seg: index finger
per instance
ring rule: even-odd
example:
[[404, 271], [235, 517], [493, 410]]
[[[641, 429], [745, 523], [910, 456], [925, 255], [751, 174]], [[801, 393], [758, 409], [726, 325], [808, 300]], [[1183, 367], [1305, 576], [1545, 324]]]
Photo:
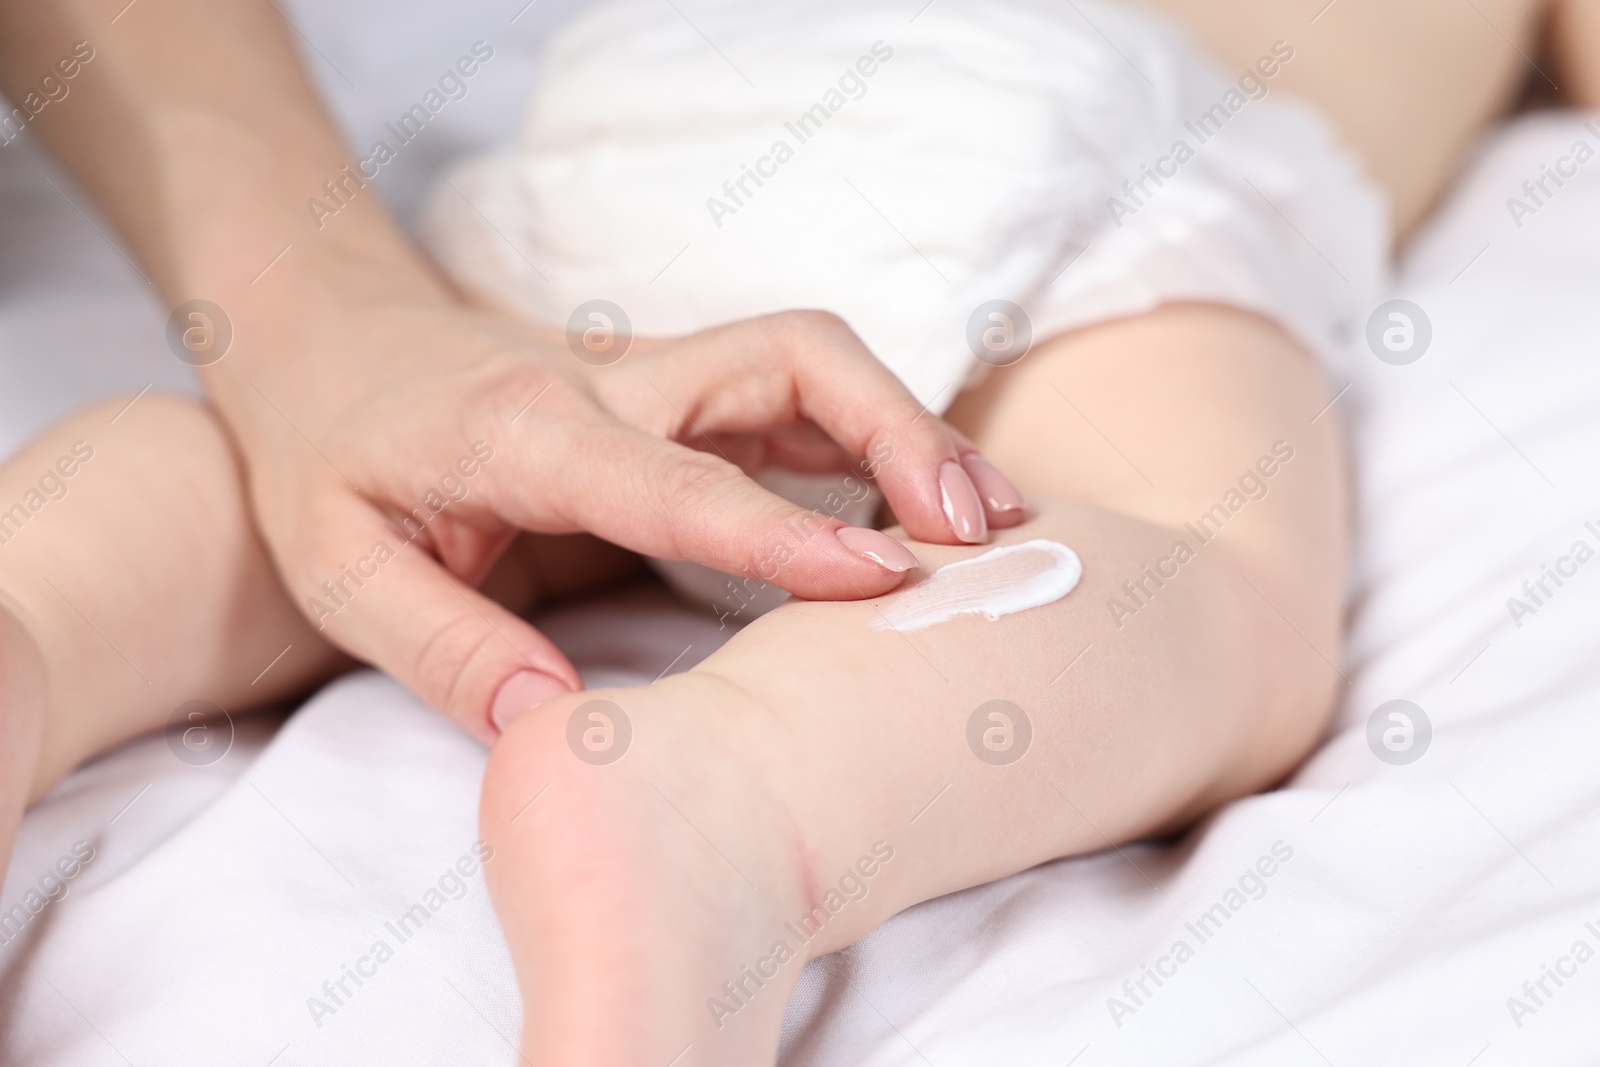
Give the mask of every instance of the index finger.
[[668, 357], [646, 364], [660, 391], [693, 406], [694, 425], [702, 432], [761, 432], [795, 419], [815, 423], [853, 457], [862, 474], [875, 480], [907, 532], [916, 539], [937, 543], [982, 543], [989, 529], [1014, 525], [1023, 518], [1024, 499], [1015, 486], [966, 439], [923, 405], [870, 351], [842, 319], [827, 312], [796, 311], [716, 327], [674, 343]]

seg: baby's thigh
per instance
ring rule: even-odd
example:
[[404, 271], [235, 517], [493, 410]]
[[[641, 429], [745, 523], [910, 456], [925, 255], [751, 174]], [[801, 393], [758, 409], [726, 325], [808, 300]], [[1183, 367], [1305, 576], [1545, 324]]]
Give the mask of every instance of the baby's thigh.
[[1588, 109], [1600, 108], [1600, 0], [1556, 0], [1550, 25], [1550, 51], [1555, 56], [1559, 70], [1553, 73], [1562, 85], [1571, 104]]
[[[1457, 172], [1461, 158], [1489, 122], [1505, 112], [1528, 79], [1540, 77], [1525, 57], [1539, 55], [1537, 37], [1548, 0], [1406, 0], [1339, 0], [1298, 6], [1303, 13], [1291, 17], [1278, 0], [1155, 0], [1155, 5], [1179, 20], [1232, 68], [1244, 71], [1279, 42], [1294, 50], [1270, 84], [1272, 91], [1294, 93], [1317, 103], [1393, 199], [1398, 230], [1404, 235], [1422, 216]], [[1545, 67], [1557, 82], [1563, 77]]]
[[26, 604], [33, 599], [28, 576], [76, 584], [78, 574], [91, 577], [84, 594], [97, 590], [166, 591], [167, 597], [156, 606], [167, 612], [205, 594], [180, 592], [177, 580], [182, 574], [235, 572], [258, 545], [246, 508], [244, 481], [226, 434], [209, 407], [179, 396], [150, 393], [114, 398], [81, 410], [47, 429], [0, 466], [0, 582]]

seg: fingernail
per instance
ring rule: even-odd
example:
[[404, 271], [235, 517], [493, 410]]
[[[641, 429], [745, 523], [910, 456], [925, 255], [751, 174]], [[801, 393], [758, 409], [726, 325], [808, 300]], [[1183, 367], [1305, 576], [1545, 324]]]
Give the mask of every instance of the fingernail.
[[987, 526], [982, 503], [972, 481], [957, 461], [947, 459], [939, 469], [939, 484], [943, 512], [957, 538], [965, 543], [974, 544], [985, 542], [987, 535]]
[[974, 484], [987, 510], [989, 523], [993, 527], [1008, 527], [1022, 521], [1025, 507], [1025, 498], [1012, 482], [993, 464], [978, 453], [969, 453], [961, 459], [961, 465]]
[[917, 557], [900, 542], [874, 529], [846, 526], [835, 531], [835, 536], [850, 551], [894, 573], [902, 573], [920, 565]]
[[525, 713], [553, 698], [571, 692], [570, 688], [556, 679], [537, 671], [529, 669], [518, 671], [504, 682], [495, 697], [491, 709], [491, 720], [501, 733]]

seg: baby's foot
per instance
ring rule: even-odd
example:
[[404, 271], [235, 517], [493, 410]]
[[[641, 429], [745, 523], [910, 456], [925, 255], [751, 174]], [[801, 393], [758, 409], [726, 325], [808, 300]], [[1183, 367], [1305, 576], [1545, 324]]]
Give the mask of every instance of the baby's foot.
[[749, 742], [750, 699], [711, 675], [687, 673], [643, 689], [578, 693], [547, 704], [516, 722], [495, 749], [485, 781], [480, 831], [495, 853], [485, 872], [517, 970], [524, 1006], [523, 1056], [538, 1067], [650, 1067], [773, 1064], [785, 1005], [806, 960], [807, 947], [784, 923], [806, 913], [810, 894], [797, 835]]

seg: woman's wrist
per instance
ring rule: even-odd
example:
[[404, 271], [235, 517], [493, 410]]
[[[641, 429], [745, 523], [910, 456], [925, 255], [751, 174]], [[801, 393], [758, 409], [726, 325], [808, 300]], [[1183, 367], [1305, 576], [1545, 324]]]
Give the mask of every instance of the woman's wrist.
[[[416, 312], [432, 307], [449, 308], [457, 302], [397, 229], [391, 237], [380, 232], [360, 239], [287, 241], [253, 278], [244, 276], [239, 264], [217, 256], [185, 268], [186, 288], [205, 320], [194, 320], [216, 332], [196, 334], [201, 349], [193, 352], [179, 333], [171, 338], [198, 367], [209, 394], [231, 422], [242, 399], [248, 400], [263, 378], [283, 389], [314, 388], [331, 399], [339, 396], [361, 362], [371, 359], [369, 331], [361, 331], [355, 324], [393, 308]], [[174, 311], [180, 330], [185, 324], [186, 303], [178, 303]]]

